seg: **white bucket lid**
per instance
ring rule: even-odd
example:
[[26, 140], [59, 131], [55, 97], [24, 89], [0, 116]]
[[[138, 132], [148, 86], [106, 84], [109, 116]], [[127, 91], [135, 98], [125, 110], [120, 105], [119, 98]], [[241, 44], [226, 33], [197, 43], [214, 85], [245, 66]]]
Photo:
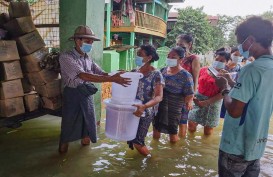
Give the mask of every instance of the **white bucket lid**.
[[124, 77], [133, 78], [138, 78], [139, 79], [143, 78], [143, 74], [139, 72], [126, 72], [120, 76]]
[[[127, 106], [125, 105], [130, 105], [137, 104], [136, 101], [138, 100], [130, 101], [126, 100], [120, 101], [112, 97], [112, 99], [110, 101], [111, 104], [123, 105]], [[138, 103], [140, 104], [143, 102]]]
[[141, 100], [137, 100], [137, 99], [133, 102], [132, 102], [129, 104], [117, 104], [116, 102], [112, 102], [111, 99], [112, 98], [106, 99], [102, 101], [106, 104], [107, 107], [115, 108], [113, 109], [126, 110], [131, 110], [135, 111], [137, 108], [134, 106], [131, 105], [135, 104], [142, 104], [142, 101]]
[[[128, 78], [135, 78], [139, 79], [143, 78], [144, 75], [142, 73], [138, 72], [126, 72], [122, 74], [121, 73], [121, 77]], [[120, 71], [114, 71], [108, 74], [110, 75], [111, 76], [119, 72]]]

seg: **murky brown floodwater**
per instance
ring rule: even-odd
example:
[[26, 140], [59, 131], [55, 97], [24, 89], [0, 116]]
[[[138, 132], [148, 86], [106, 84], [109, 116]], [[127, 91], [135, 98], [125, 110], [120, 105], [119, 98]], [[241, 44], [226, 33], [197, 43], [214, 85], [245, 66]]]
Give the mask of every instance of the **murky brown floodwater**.
[[[149, 157], [144, 157], [138, 154], [136, 150], [133, 151], [127, 148], [126, 142], [115, 142], [105, 137], [104, 132], [104, 123], [99, 129], [99, 138], [98, 143], [85, 147], [81, 147], [79, 142], [71, 143], [68, 154], [60, 156], [57, 152], [58, 139], [60, 128], [60, 118], [51, 116], [45, 116], [40, 118], [24, 122], [22, 127], [18, 128], [17, 130], [4, 128], [0, 130], [0, 177], [95, 177], [99, 176], [104, 177], [134, 177], [138, 176], [147, 177], [162, 177], [183, 176], [187, 177], [194, 176], [217, 176], [217, 168], [218, 148], [222, 127], [223, 120], [220, 126], [216, 129], [213, 135], [209, 137], [202, 136], [203, 129], [199, 127], [198, 132], [193, 135], [188, 135], [186, 139], [183, 139], [174, 145], [169, 144], [167, 136], [163, 136], [160, 141], [156, 141], [152, 140], [152, 133], [148, 133], [147, 144], [153, 154]], [[269, 138], [264, 157], [261, 162], [261, 176], [273, 176], [273, 122], [271, 121]]]

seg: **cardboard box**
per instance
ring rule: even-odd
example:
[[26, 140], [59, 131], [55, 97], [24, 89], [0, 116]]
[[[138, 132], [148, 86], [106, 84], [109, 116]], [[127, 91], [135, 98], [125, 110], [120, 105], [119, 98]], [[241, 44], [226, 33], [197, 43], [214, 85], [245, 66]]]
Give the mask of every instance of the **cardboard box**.
[[61, 96], [57, 96], [59, 97], [47, 98], [49, 97], [42, 97], [42, 104], [43, 108], [54, 110], [61, 108], [62, 104], [62, 100]]
[[28, 93], [32, 91], [34, 91], [34, 86], [30, 84], [30, 83], [27, 77], [25, 77], [21, 79], [23, 90], [24, 93]]
[[45, 44], [42, 38], [37, 30], [36, 30], [32, 32], [22, 36], [16, 39], [18, 47], [18, 50], [21, 55], [28, 55], [44, 47], [45, 45]]
[[41, 49], [29, 55], [22, 57], [21, 60], [22, 68], [24, 72], [29, 72], [27, 73], [33, 72], [37, 72], [42, 70], [42, 68], [40, 66], [40, 61], [43, 60], [46, 55], [48, 55], [48, 49], [44, 48]]
[[18, 80], [7, 81], [1, 82], [0, 85], [0, 99], [6, 99], [11, 98], [20, 97], [24, 95], [22, 86], [21, 79], [16, 79]]
[[13, 18], [18, 18], [22, 17], [31, 16], [31, 13], [30, 8], [28, 2], [13, 2], [11, 1], [9, 5], [8, 10], [10, 18], [15, 19]]
[[61, 79], [57, 79], [59, 80], [56, 80], [52, 82], [45, 84], [46, 85], [35, 86], [35, 90], [36, 90], [38, 94], [42, 95], [44, 97], [55, 97], [61, 95]]
[[31, 112], [39, 109], [40, 103], [41, 101], [39, 96], [36, 92], [32, 92], [24, 96], [24, 102], [26, 111]]
[[0, 100], [0, 117], [9, 117], [17, 115], [22, 114], [25, 112], [23, 100], [23, 97], [18, 97], [16, 98], [7, 99], [3, 100]]
[[0, 63], [0, 80], [12, 80], [16, 79], [23, 78], [23, 76], [20, 63], [19, 61], [10, 61], [6, 62]]
[[35, 30], [37, 30], [36, 29], [31, 16], [27, 17], [23, 17], [14, 19], [5, 24], [4, 25], [5, 29], [8, 30], [10, 34], [14, 37], [22, 36], [23, 35], [31, 32]]
[[28, 72], [27, 76], [31, 84], [35, 86], [42, 85], [46, 84], [47, 83], [51, 82], [59, 78], [60, 78], [60, 77], [59, 73], [57, 73], [53, 71], [45, 70], [40, 70], [42, 71], [29, 73]]
[[20, 59], [17, 48], [16, 41], [10, 41], [0, 40], [0, 62], [5, 61], [18, 60]]

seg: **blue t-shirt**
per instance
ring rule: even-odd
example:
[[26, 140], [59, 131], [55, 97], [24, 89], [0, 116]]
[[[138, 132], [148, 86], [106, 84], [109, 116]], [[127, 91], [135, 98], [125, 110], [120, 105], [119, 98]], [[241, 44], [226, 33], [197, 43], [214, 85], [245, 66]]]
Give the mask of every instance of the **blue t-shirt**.
[[263, 155], [267, 140], [270, 118], [272, 114], [273, 108], [273, 56], [269, 55], [265, 55], [255, 60], [255, 61], [241, 69], [236, 85], [234, 86], [229, 95], [233, 98], [246, 103], [243, 114], [240, 118], [233, 118], [227, 113], [225, 117], [221, 141], [220, 145], [220, 149], [226, 153], [238, 155], [243, 155], [245, 160], [249, 161], [261, 158]]
[[167, 67], [161, 69], [161, 72], [165, 81], [165, 87], [164, 89], [172, 93], [183, 94], [183, 96], [186, 96], [194, 94], [193, 86], [194, 86], [193, 82], [193, 78], [191, 74], [187, 71], [184, 69], [183, 69], [176, 74], [175, 75], [171, 75], [167, 74]]

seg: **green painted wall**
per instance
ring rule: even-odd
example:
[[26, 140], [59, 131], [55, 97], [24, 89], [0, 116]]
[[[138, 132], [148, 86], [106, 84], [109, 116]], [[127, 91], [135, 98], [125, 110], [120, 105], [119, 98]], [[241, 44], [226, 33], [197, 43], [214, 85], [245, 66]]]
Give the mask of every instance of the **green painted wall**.
[[[103, 48], [104, 26], [104, 7], [105, 5], [104, 0], [60, 0], [60, 45], [61, 51], [69, 50], [73, 47], [74, 43], [68, 40], [69, 37], [73, 35], [75, 30], [77, 26], [82, 25], [86, 25], [92, 28], [94, 32], [102, 41], [98, 42], [94, 42], [93, 49], [89, 55], [93, 58], [98, 65], [102, 66]], [[96, 113], [97, 119], [100, 119], [101, 115], [101, 92], [99, 92], [95, 95], [95, 99]], [[100, 84], [96, 84], [100, 91], [101, 89]]]
[[116, 71], [120, 69], [119, 66], [120, 54], [114, 50], [107, 50], [103, 51], [103, 62], [102, 66], [103, 70], [109, 73], [109, 72]]

